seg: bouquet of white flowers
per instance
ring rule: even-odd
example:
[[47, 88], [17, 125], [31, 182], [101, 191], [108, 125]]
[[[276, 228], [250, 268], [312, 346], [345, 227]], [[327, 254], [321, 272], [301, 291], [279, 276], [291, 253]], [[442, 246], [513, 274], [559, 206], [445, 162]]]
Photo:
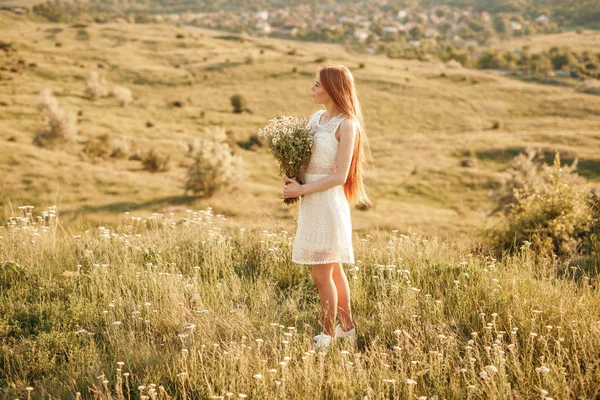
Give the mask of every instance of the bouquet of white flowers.
[[[306, 117], [298, 118], [290, 116], [282, 116], [270, 120], [267, 126], [259, 130], [258, 136], [264, 137], [269, 148], [279, 163], [280, 170], [280, 174], [284, 173], [287, 176], [301, 183], [301, 177], [309, 163], [314, 142], [312, 133]], [[287, 198], [283, 201], [288, 205], [297, 202], [300, 198]]]

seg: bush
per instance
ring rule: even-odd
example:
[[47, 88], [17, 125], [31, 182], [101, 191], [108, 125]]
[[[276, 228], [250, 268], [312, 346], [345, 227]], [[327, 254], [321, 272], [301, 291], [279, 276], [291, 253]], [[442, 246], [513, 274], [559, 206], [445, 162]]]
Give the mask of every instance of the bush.
[[115, 158], [127, 158], [129, 155], [131, 150], [130, 141], [125, 137], [119, 136], [121, 137], [112, 138], [111, 143], [111, 152], [110, 157]]
[[64, 144], [73, 141], [77, 136], [77, 116], [75, 112], [60, 108], [50, 89], [46, 89], [41, 92], [38, 104], [38, 108], [45, 116], [47, 124], [47, 130], [40, 133], [34, 138], [33, 143], [41, 147], [52, 146], [59, 144]]
[[[524, 246], [529, 247], [537, 256], [551, 258], [556, 256], [563, 261], [571, 260], [581, 252], [585, 253], [591, 249], [585, 247], [598, 223], [598, 215], [594, 216], [592, 208], [588, 205], [589, 199], [586, 182], [574, 172], [576, 163], [567, 168], [562, 166], [557, 152], [553, 166], [542, 164], [539, 173], [537, 166], [525, 167], [522, 187], [514, 189], [514, 202], [498, 225], [489, 232], [493, 247], [500, 253], [506, 250], [513, 251]], [[530, 155], [520, 159], [532, 163], [534, 158]]]
[[[527, 148], [526, 150], [515, 157], [512, 161], [511, 165], [506, 172], [508, 177], [502, 182], [501, 188], [494, 197], [498, 204], [497, 208], [492, 212], [495, 213], [501, 211], [506, 214], [510, 211], [510, 207], [516, 203], [516, 199], [515, 194], [517, 190], [523, 189], [526, 185], [531, 186], [539, 179], [538, 172], [541, 166], [541, 160], [543, 160], [543, 154], [538, 150], [531, 148]], [[574, 164], [568, 170], [572, 171]]]
[[88, 140], [85, 144], [83, 150], [83, 154], [89, 158], [93, 160], [102, 159], [106, 159], [110, 156], [111, 150], [111, 138], [109, 134], [105, 134], [98, 137], [93, 137]]
[[458, 60], [454, 59], [451, 59], [445, 63], [448, 68], [457, 69], [463, 68], [463, 66]]
[[577, 91], [581, 93], [593, 94], [600, 95], [600, 81], [596, 80], [586, 80], [582, 82], [574, 89]]
[[98, 72], [93, 70], [88, 73], [86, 81], [86, 94], [90, 96], [90, 98], [94, 100], [99, 98], [109, 96], [109, 91], [107, 85], [107, 81], [103, 78], [99, 78]]
[[119, 103], [121, 107], [124, 107], [132, 103], [133, 99], [132, 95], [131, 90], [125, 87], [119, 86], [115, 86], [113, 89], [113, 94]]
[[126, 138], [122, 137], [113, 138], [110, 134], [104, 134], [98, 137], [90, 138], [86, 143], [83, 149], [83, 154], [89, 158], [94, 160], [101, 159], [105, 160], [109, 158], [124, 158], [128, 156], [130, 151], [129, 141]]
[[246, 99], [241, 95], [237, 94], [232, 96], [231, 96], [230, 100], [231, 104], [233, 107], [233, 113], [243, 113], [244, 111], [248, 111]]
[[165, 154], [155, 152], [153, 148], [151, 150], [141, 156], [141, 162], [144, 170], [152, 172], [161, 172], [168, 171], [170, 167], [170, 155], [163, 155]]
[[211, 196], [219, 190], [232, 186], [238, 180], [245, 178], [244, 165], [243, 161], [240, 156], [233, 155], [231, 147], [227, 142], [227, 137], [224, 129], [220, 127], [212, 129], [205, 129], [203, 137], [196, 140], [192, 143], [188, 144], [188, 150], [186, 155], [192, 159], [192, 164], [189, 166], [187, 174], [187, 181], [185, 185], [185, 193], [192, 191], [195, 195]]

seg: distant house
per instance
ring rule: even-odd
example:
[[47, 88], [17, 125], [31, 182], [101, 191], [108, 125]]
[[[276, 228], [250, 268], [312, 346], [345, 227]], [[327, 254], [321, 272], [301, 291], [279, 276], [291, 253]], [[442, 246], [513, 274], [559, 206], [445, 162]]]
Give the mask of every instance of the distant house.
[[543, 14], [539, 16], [535, 19], [536, 22], [545, 23], [549, 22], [549, 18], [544, 14]]
[[284, 21], [281, 31], [282, 35], [287, 36], [293, 37], [297, 35], [299, 26], [300, 26], [296, 21], [292, 19], [287, 19], [289, 20]]
[[270, 24], [267, 22], [263, 20], [261, 20], [257, 22], [254, 28], [258, 31], [262, 33], [268, 34], [271, 33], [272, 29]]
[[397, 26], [384, 26], [383, 30], [385, 34], [386, 33], [397, 33], [399, 29], [398, 28]]
[[486, 22], [489, 22], [491, 19], [491, 17], [489, 13], [485, 11], [482, 11], [481, 14], [481, 19]]
[[408, 41], [408, 44], [415, 47], [419, 47], [420, 45], [420, 41], [418, 40], [412, 40]]
[[511, 30], [516, 31], [520, 31], [522, 28], [522, 26], [519, 22], [515, 21], [511, 21], [510, 24]]
[[404, 10], [400, 10], [397, 15], [397, 18], [401, 20], [404, 20], [408, 15], [408, 13]]
[[256, 19], [265, 21], [269, 19], [269, 15], [268, 11], [259, 11], [261, 12], [257, 12], [255, 16], [256, 18]]
[[366, 50], [367, 54], [372, 55], [376, 54], [375, 53], [375, 50], [373, 48], [369, 48]]
[[356, 29], [354, 32], [354, 37], [361, 42], [365, 41], [369, 36], [370, 35], [370, 31], [366, 29]]

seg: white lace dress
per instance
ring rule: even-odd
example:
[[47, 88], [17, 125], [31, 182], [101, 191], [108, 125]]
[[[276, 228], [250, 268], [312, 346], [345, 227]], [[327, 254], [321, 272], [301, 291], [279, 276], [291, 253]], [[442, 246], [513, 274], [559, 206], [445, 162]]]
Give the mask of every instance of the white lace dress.
[[[292, 261], [299, 264], [310, 264], [343, 263], [354, 264], [350, 208], [344, 193], [342, 184], [324, 191], [311, 193], [300, 197], [299, 206], [298, 224], [292, 252]], [[320, 119], [325, 110], [319, 110], [312, 115], [309, 123], [314, 133], [314, 143], [310, 163], [301, 180], [306, 184], [323, 178], [336, 171], [339, 143], [335, 136], [337, 129], [346, 116], [342, 115], [336, 116], [326, 123], [320, 124]]]

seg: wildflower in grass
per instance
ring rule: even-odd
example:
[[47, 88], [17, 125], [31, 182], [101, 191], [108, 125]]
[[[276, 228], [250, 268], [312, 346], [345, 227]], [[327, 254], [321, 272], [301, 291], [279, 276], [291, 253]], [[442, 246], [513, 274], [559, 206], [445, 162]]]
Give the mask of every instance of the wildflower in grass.
[[550, 370], [549, 368], [545, 366], [540, 366], [542, 367], [535, 368], [536, 372], [544, 374], [548, 373]]
[[497, 367], [493, 365], [488, 365], [484, 367], [487, 372], [492, 373], [497, 373], [498, 371]]
[[[313, 135], [306, 117], [298, 118], [290, 116], [282, 116], [270, 120], [267, 126], [259, 130], [258, 137], [264, 137], [269, 148], [279, 163], [280, 172], [302, 184], [301, 177], [309, 163], [314, 142]], [[298, 198], [283, 199], [286, 204], [292, 204], [298, 201]]]
[[396, 383], [396, 380], [394, 379], [383, 379], [384, 384], [385, 383], [389, 383], [394, 384]]
[[263, 379], [263, 375], [260, 374], [257, 374], [253, 375], [254, 378], [258, 380], [262, 380]]
[[406, 382], [409, 385], [415, 385], [418, 383], [415, 380], [411, 379], [407, 379]]

